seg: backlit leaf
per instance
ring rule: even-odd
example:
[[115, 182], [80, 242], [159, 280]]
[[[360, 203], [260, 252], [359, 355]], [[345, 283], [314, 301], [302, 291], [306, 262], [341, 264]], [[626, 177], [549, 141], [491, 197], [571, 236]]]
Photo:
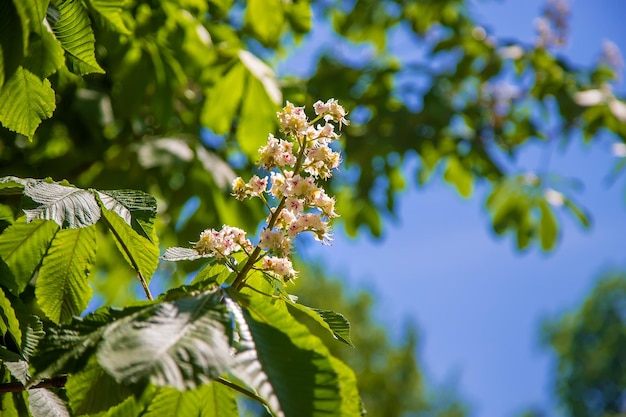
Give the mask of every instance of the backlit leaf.
[[445, 181], [455, 186], [460, 195], [464, 197], [470, 197], [472, 193], [473, 183], [473, 177], [471, 173], [465, 169], [459, 160], [453, 156], [447, 159], [447, 166], [444, 175]]
[[172, 388], [166, 387], [160, 388], [148, 406], [142, 417], [181, 416], [214, 417], [238, 417], [239, 415], [233, 391], [215, 382], [209, 384], [203, 385], [193, 390], [180, 391]]
[[270, 97], [262, 82], [257, 79], [251, 72], [247, 77], [247, 87], [244, 94], [240, 119], [237, 131], [237, 139], [242, 150], [251, 160], [255, 160], [258, 155], [258, 149], [266, 143], [268, 132], [273, 132], [275, 128], [275, 120], [278, 107]]
[[46, 119], [51, 117], [55, 108], [55, 95], [50, 83], [47, 79], [42, 80], [31, 72], [19, 66], [5, 83], [0, 90], [0, 123], [8, 129], [21, 134], [31, 139], [42, 120]]
[[95, 225], [87, 228], [60, 230], [55, 237], [41, 267], [37, 281], [35, 293], [40, 306], [48, 318], [56, 323], [69, 321], [72, 317], [80, 314], [87, 306], [92, 294], [92, 290], [88, 282], [88, 275], [95, 261], [96, 253], [96, 238]]
[[4, 274], [2, 284], [15, 294], [21, 293], [31, 279], [59, 228], [57, 224], [50, 221], [36, 220], [26, 224], [23, 217], [7, 228], [0, 236], [0, 257], [9, 270], [13, 277]]
[[94, 11], [97, 13], [100, 18], [104, 21], [114, 30], [122, 34], [128, 35], [132, 33], [127, 27], [122, 16], [124, 5], [128, 2], [125, 0], [86, 0], [86, 4]]
[[102, 213], [107, 226], [113, 235], [116, 245], [126, 260], [147, 284], [158, 265], [159, 251], [158, 245], [152, 242], [148, 239], [138, 234], [117, 214], [103, 208]]
[[557, 221], [551, 208], [545, 200], [540, 200], [539, 206], [541, 215], [540, 222], [540, 237], [542, 249], [549, 250], [555, 246], [558, 235], [558, 226]]
[[283, 29], [284, 19], [284, 12], [281, 0], [251, 0], [247, 2], [244, 18], [246, 22], [251, 28], [261, 43], [267, 46], [275, 44], [279, 39]]
[[246, 81], [246, 70], [242, 64], [237, 63], [209, 90], [206, 93], [206, 99], [201, 114], [201, 119], [202, 125], [212, 130], [214, 133], [219, 135], [228, 133], [230, 130], [242, 97]]
[[74, 73], [79, 75], [83, 75], [91, 73], [104, 73], [104, 71], [97, 62], [95, 56], [95, 39], [87, 11], [80, 0], [61, 0], [55, 3], [59, 13], [58, 19], [50, 19], [50, 23], [56, 37], [59, 41], [66, 52], [66, 56], [69, 69]]

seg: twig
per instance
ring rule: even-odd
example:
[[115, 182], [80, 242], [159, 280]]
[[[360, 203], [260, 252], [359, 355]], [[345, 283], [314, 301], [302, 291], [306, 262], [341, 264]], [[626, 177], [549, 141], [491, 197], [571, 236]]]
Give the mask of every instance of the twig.
[[[53, 388], [60, 388], [64, 387], [67, 381], [67, 375], [61, 375], [44, 380], [28, 389]], [[12, 382], [8, 383], [4, 383], [0, 384], [0, 393], [14, 392], [18, 392], [23, 391], [27, 389], [24, 385], [19, 382]]]

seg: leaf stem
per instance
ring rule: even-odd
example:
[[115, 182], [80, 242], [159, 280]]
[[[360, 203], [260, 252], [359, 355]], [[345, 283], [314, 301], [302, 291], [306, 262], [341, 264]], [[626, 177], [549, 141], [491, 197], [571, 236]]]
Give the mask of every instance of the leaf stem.
[[260, 403], [269, 408], [269, 405], [265, 399], [246, 389], [230, 381], [229, 381], [222, 377], [219, 377], [214, 380], [248, 397]]

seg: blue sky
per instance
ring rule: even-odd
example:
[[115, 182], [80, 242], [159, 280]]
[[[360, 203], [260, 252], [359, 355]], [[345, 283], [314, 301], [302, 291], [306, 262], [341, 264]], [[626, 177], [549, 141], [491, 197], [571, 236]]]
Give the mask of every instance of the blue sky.
[[[580, 304], [600, 274], [611, 269], [626, 268], [626, 182], [623, 177], [609, 188], [605, 179], [616, 159], [611, 154], [611, 138], [602, 138], [590, 148], [575, 140], [565, 151], [531, 146], [523, 154], [518, 166], [524, 170], [537, 169], [546, 152], [551, 152], [550, 169], [566, 177], [580, 178], [585, 187], [575, 199], [592, 213], [593, 227], [585, 231], [566, 213], [559, 213], [563, 232], [555, 252], [545, 254], [535, 249], [522, 253], [516, 250], [511, 237], [499, 238], [490, 233], [488, 217], [483, 205], [486, 189], [479, 187], [471, 199], [463, 199], [439, 179], [420, 189], [413, 184], [400, 200], [398, 222], [388, 221], [384, 238], [375, 241], [363, 234], [356, 240], [349, 240], [337, 229], [333, 248], [308, 245], [299, 251], [325, 264], [329, 272], [343, 275], [352, 288], [366, 288], [378, 294], [378, 309], [385, 323], [395, 330], [408, 317], [416, 322], [422, 336], [419, 354], [430, 380], [438, 384], [453, 384], [471, 406], [474, 416], [489, 417], [511, 416], [531, 406], [551, 410], [554, 404], [548, 383], [552, 368], [549, 352], [539, 346], [541, 319], [555, 316]], [[571, 2], [572, 13], [570, 42], [562, 51], [572, 62], [580, 64], [595, 62], [600, 53], [603, 39], [611, 39], [626, 52], [626, 33], [623, 28], [626, 4], [613, 0], [575, 1]], [[474, 1], [474, 13], [490, 33], [500, 38], [515, 38], [531, 43], [535, 36], [533, 20], [540, 12], [543, 2], [518, 0], [497, 2]]]

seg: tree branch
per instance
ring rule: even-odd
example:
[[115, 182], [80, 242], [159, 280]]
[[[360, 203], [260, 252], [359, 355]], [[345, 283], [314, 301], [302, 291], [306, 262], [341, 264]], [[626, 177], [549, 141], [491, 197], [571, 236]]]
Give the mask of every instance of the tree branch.
[[[51, 388], [60, 388], [64, 387], [67, 381], [67, 375], [61, 375], [44, 380], [34, 386], [28, 389]], [[19, 382], [11, 382], [9, 383], [4, 383], [0, 384], [0, 393], [14, 392], [18, 392], [26, 390], [25, 386]]]

